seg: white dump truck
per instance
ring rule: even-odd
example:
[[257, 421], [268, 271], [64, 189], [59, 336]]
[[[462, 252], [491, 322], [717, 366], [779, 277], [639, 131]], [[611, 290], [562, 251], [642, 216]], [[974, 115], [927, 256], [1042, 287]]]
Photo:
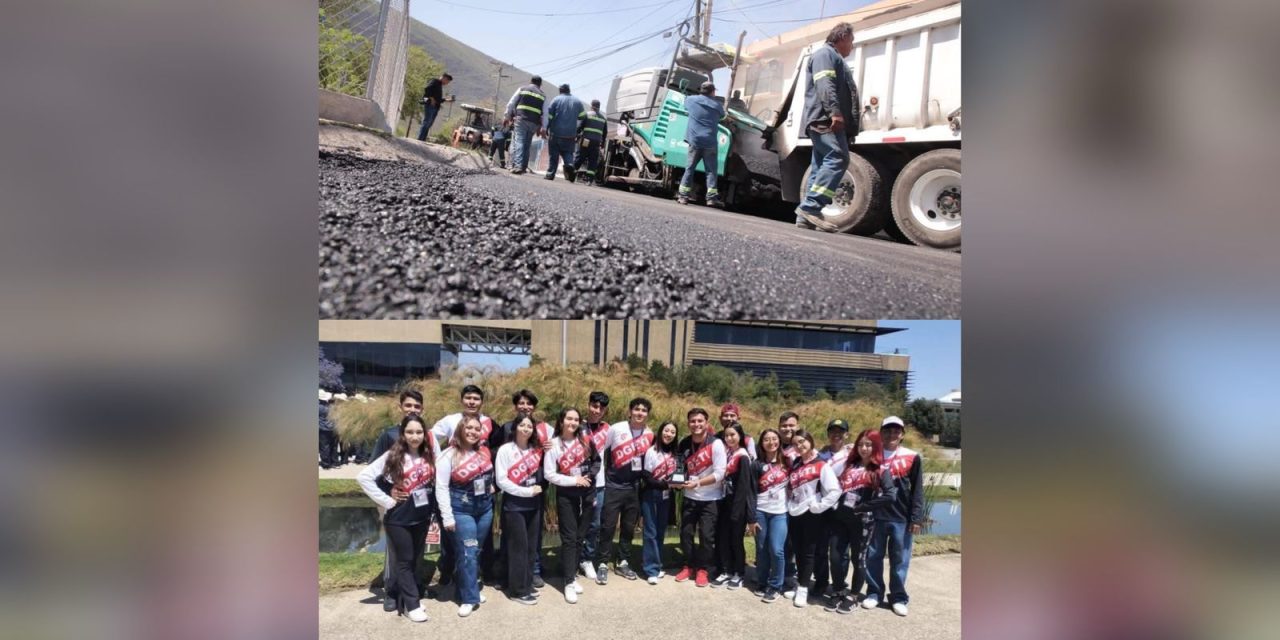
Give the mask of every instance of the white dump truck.
[[[846, 232], [868, 235], [881, 231], [919, 245], [958, 251], [961, 245], [961, 4], [953, 0], [886, 0], [861, 9], [849, 19], [854, 27], [854, 49], [847, 61], [859, 91], [862, 130], [851, 143], [851, 162], [834, 202], [824, 210], [824, 217]], [[739, 71], [740, 96], [749, 114], [771, 125], [766, 132], [767, 146], [779, 155], [782, 199], [798, 203], [807, 189], [812, 144], [800, 126], [810, 53], [824, 45], [826, 32], [839, 20], [826, 20], [744, 49], [746, 62]]]

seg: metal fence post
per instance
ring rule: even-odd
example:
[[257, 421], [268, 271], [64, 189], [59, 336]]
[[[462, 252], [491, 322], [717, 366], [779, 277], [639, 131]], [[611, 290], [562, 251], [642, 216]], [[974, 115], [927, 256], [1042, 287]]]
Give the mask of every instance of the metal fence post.
[[387, 17], [391, 0], [381, 0], [379, 20], [370, 68], [366, 85], [366, 98], [373, 100], [377, 75], [380, 63], [382, 45], [384, 40]]

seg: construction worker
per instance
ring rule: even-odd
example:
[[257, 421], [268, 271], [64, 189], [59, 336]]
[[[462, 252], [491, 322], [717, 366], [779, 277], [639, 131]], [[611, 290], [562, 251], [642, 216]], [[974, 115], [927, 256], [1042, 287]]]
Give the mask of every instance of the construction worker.
[[578, 134], [581, 140], [578, 147], [574, 164], [575, 171], [581, 171], [584, 163], [587, 165], [584, 184], [590, 185], [594, 183], [601, 147], [607, 127], [607, 119], [600, 111], [600, 100], [592, 100], [590, 110], [579, 115]]
[[421, 141], [425, 141], [428, 133], [435, 120], [442, 102], [446, 101], [443, 95], [443, 87], [448, 85], [453, 79], [449, 73], [443, 73], [440, 77], [433, 79], [425, 86], [422, 101], [424, 109], [423, 119], [417, 139]]
[[695, 168], [700, 161], [706, 174], [706, 205], [716, 207], [722, 206], [716, 186], [718, 166], [718, 122], [726, 116], [724, 106], [714, 98], [716, 88], [711, 81], [701, 83], [698, 95], [689, 96], [685, 100], [685, 107], [688, 114], [688, 122], [685, 139], [688, 144], [688, 154], [687, 165], [679, 187], [678, 202], [686, 205], [691, 191]]
[[559, 94], [551, 101], [546, 110], [543, 127], [546, 133], [549, 156], [549, 164], [545, 179], [553, 181], [559, 161], [563, 158], [565, 177], [568, 181], [573, 182], [575, 178], [573, 163], [574, 142], [577, 134], [579, 120], [586, 110], [581, 100], [571, 95], [569, 84], [562, 84], [559, 88]]
[[853, 50], [853, 28], [848, 22], [841, 22], [830, 30], [824, 46], [815, 51], [809, 60], [802, 125], [812, 141], [811, 177], [804, 199], [796, 209], [796, 226], [803, 228], [819, 228], [825, 231], [839, 230], [823, 218], [822, 209], [832, 202], [849, 163], [849, 140], [858, 134], [860, 123], [856, 106], [859, 102], [855, 83], [844, 60]]
[[532, 137], [542, 126], [545, 95], [541, 90], [542, 78], [536, 75], [531, 78], [530, 83], [517, 89], [507, 104], [504, 125], [514, 123], [512, 158], [513, 174], [522, 174], [527, 170], [529, 161], [529, 148]]

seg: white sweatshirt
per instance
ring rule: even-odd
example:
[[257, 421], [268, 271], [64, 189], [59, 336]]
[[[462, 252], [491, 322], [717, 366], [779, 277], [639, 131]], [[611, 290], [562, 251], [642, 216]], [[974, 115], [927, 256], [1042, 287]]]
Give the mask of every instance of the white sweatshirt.
[[540, 458], [535, 465], [522, 471], [525, 478], [518, 484], [511, 478], [512, 467], [528, 453], [532, 452], [536, 453], [541, 450], [530, 448], [520, 450], [515, 442], [510, 442], [500, 447], [496, 455], [496, 481], [499, 488], [504, 492], [513, 496], [529, 498], [535, 495], [534, 489], [537, 485], [538, 476], [537, 471], [541, 464]]
[[[386, 464], [390, 451], [384, 453], [374, 460], [357, 475], [356, 480], [366, 494], [377, 504], [387, 510], [394, 508], [398, 504], [396, 500], [381, 489], [377, 484], [377, 479], [382, 478], [390, 484], [391, 480], [385, 469]], [[404, 456], [403, 470], [413, 469], [415, 459], [407, 452]]]
[[[450, 447], [442, 452], [436, 459], [437, 464], [435, 480], [435, 488], [437, 501], [441, 514], [442, 523], [446, 526], [452, 526], [455, 522], [452, 508], [450, 492], [454, 468], [453, 463], [454, 448]], [[475, 486], [474, 480], [479, 478], [486, 479], [487, 493], [492, 494], [494, 490], [493, 483], [494, 470], [487, 454], [487, 449], [479, 449], [465, 456], [461, 462], [464, 466], [473, 460], [472, 456], [478, 456], [474, 459], [482, 468], [488, 466], [486, 470], [459, 487], [469, 492], [473, 491]]]
[[590, 447], [588, 443], [584, 447], [584, 456], [582, 461], [570, 470], [568, 474], [561, 474], [559, 467], [559, 463], [564, 454], [576, 441], [565, 442], [558, 436], [552, 439], [552, 447], [546, 453], [543, 460], [543, 467], [544, 475], [551, 484], [564, 487], [579, 487], [577, 480], [590, 470]]
[[807, 463], [797, 461], [796, 467], [790, 472], [789, 483], [790, 487], [788, 505], [788, 512], [793, 516], [799, 516], [806, 512], [821, 513], [835, 506], [840, 498], [841, 490], [838, 479], [829, 463], [815, 457]]
[[786, 465], [763, 463], [756, 489], [757, 493], [757, 510], [774, 515], [779, 515], [787, 512], [787, 492], [789, 476]]
[[[463, 413], [456, 413], [445, 416], [432, 426], [431, 431], [434, 437], [432, 444], [435, 456], [438, 460], [442, 448], [450, 446], [450, 441], [457, 426], [463, 417]], [[479, 443], [486, 443], [489, 435], [494, 427], [492, 419], [481, 413], [482, 434]]]
[[[685, 498], [701, 501], [715, 501], [723, 497], [723, 483], [727, 461], [725, 445], [721, 440], [708, 433], [706, 437], [710, 440], [711, 456], [712, 460], [711, 465], [701, 470], [695, 474], [692, 469], [688, 469], [689, 476], [687, 480], [695, 480], [714, 475], [715, 482], [684, 491]], [[690, 447], [695, 446], [690, 439]]]

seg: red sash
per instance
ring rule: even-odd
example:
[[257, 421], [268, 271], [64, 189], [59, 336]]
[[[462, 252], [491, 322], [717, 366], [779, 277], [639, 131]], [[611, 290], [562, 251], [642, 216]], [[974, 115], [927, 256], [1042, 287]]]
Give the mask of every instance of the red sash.
[[771, 464], [768, 471], [761, 475], [759, 482], [759, 492], [764, 493], [773, 489], [788, 480], [788, 473], [779, 465]]
[[819, 478], [824, 464], [823, 460], [816, 460], [803, 465], [796, 469], [790, 474], [789, 481], [790, 487], [794, 490], [809, 482]]
[[713, 443], [709, 435], [702, 446], [686, 459], [686, 466], [689, 476], [697, 476], [710, 467], [713, 461]]
[[892, 458], [885, 463], [894, 479], [898, 479], [907, 476], [910, 472], [914, 460], [916, 455], [900, 455]]
[[872, 485], [873, 474], [867, 471], [865, 467], [857, 466], [859, 467], [849, 466], [842, 474], [839, 480], [843, 491], [847, 492]]
[[601, 423], [598, 429], [597, 429], [591, 433], [590, 437], [596, 451], [601, 452], [605, 449], [609, 427], [609, 423]]
[[541, 442], [549, 442], [551, 439], [551, 428], [544, 422], [539, 422], [535, 427]]
[[582, 439], [575, 439], [572, 444], [568, 446], [562, 454], [558, 461], [558, 470], [563, 475], [570, 475], [571, 471], [578, 466], [586, 458], [587, 450], [585, 445]]
[[783, 449], [782, 454], [786, 458], [788, 462], [793, 462], [799, 455], [796, 449], [793, 445], [789, 445]]
[[487, 447], [481, 447], [475, 452], [471, 453], [464, 462], [452, 470], [451, 479], [454, 483], [465, 484], [491, 471], [493, 467]]
[[612, 452], [613, 464], [615, 468], [620, 468], [630, 463], [635, 457], [644, 455], [651, 445], [654, 439], [653, 433], [646, 430], [641, 436], [632, 438], [622, 445], [614, 448]]
[[481, 416], [480, 421], [482, 428], [479, 442], [486, 442], [488, 439], [493, 429], [494, 425], [492, 419], [487, 416]]
[[434, 480], [435, 472], [434, 467], [421, 458], [414, 466], [404, 472], [401, 484], [402, 491], [409, 492]]
[[725, 477], [731, 477], [737, 470], [742, 458], [746, 458], [749, 457], [745, 450], [739, 448], [730, 458], [726, 466]]
[[675, 470], [675, 458], [670, 454], [662, 454], [664, 459], [653, 469], [651, 473], [654, 478], [658, 480], [665, 480], [671, 477]]
[[508, 470], [508, 477], [514, 484], [521, 484], [536, 473], [541, 464], [543, 450], [533, 446], [529, 451], [523, 454]]

